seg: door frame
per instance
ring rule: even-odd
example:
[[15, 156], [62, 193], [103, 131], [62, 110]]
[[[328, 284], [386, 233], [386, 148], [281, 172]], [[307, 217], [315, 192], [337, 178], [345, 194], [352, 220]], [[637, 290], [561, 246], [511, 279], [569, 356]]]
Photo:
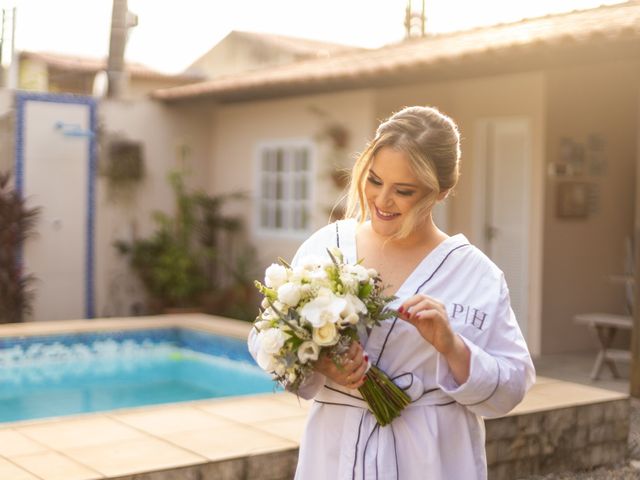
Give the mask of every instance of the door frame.
[[[95, 200], [97, 149], [96, 131], [97, 127], [97, 101], [91, 97], [67, 94], [40, 93], [17, 91], [15, 95], [16, 122], [14, 156], [15, 188], [20, 196], [24, 197], [24, 159], [25, 123], [25, 113], [27, 102], [38, 102], [81, 105], [86, 105], [89, 109], [89, 130], [85, 132], [72, 131], [67, 134], [77, 136], [84, 136], [89, 137], [87, 153], [88, 166], [87, 197], [87, 210], [85, 230], [86, 234], [85, 275], [84, 289], [85, 319], [94, 318], [95, 314], [95, 242], [94, 238], [95, 226]], [[22, 257], [22, 250], [19, 256]]]
[[502, 121], [523, 122], [528, 132], [530, 141], [526, 158], [528, 175], [525, 176], [525, 190], [527, 237], [526, 253], [528, 262], [527, 269], [527, 326], [526, 339], [532, 355], [539, 355], [541, 350], [541, 277], [543, 226], [544, 190], [542, 160], [541, 156], [544, 143], [541, 126], [536, 122], [536, 118], [522, 115], [511, 116], [488, 116], [477, 119], [474, 126], [472, 182], [472, 214], [471, 231], [474, 243], [482, 250], [486, 250], [485, 221], [487, 213], [486, 202], [488, 136], [486, 132], [490, 122]]

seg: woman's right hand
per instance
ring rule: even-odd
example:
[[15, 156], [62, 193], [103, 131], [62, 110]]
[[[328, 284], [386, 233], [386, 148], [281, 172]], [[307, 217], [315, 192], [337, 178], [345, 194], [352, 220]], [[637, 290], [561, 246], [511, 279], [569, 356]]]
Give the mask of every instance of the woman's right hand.
[[324, 375], [336, 383], [350, 389], [358, 389], [364, 382], [368, 364], [368, 358], [359, 342], [353, 342], [346, 353], [342, 356], [342, 360], [339, 365], [323, 351], [315, 364], [315, 370]]

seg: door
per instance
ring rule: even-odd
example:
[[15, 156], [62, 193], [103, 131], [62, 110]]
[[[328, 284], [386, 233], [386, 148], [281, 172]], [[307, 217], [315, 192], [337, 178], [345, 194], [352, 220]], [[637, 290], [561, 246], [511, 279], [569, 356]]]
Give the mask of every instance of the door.
[[526, 118], [488, 118], [479, 122], [476, 129], [476, 151], [474, 175], [475, 198], [474, 225], [476, 242], [504, 273], [510, 290], [511, 304], [526, 339], [528, 318], [529, 252], [530, 200], [531, 144], [531, 132], [530, 123]]
[[27, 243], [22, 254], [25, 271], [36, 276], [32, 319], [36, 321], [87, 318], [93, 318], [93, 247], [95, 153], [93, 132], [95, 124], [95, 101], [90, 98], [63, 95], [16, 93], [16, 188], [27, 199], [30, 206], [40, 206], [42, 210], [36, 229], [38, 235]]

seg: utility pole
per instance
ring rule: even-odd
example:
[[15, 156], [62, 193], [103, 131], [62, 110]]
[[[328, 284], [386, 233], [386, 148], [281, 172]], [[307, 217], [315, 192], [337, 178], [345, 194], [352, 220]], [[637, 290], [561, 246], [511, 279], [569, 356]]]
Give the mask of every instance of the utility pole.
[[426, 35], [426, 15], [425, 0], [421, 0], [421, 10], [419, 11], [414, 10], [412, 0], [407, 0], [405, 15], [405, 22], [404, 22], [406, 33], [406, 38], [423, 37]]
[[113, 98], [119, 97], [126, 91], [127, 81], [128, 79], [124, 61], [125, 50], [129, 29], [137, 25], [137, 16], [128, 11], [128, 4], [127, 0], [113, 0], [112, 19], [110, 35], [109, 55], [107, 63], [107, 69], [108, 87], [107, 96]]
[[[635, 210], [634, 233], [632, 239], [632, 252], [633, 272], [632, 283], [633, 287], [632, 304], [633, 327], [632, 334], [632, 356], [630, 376], [630, 395], [636, 398], [640, 398], [640, 137], [637, 144], [636, 160], [636, 193]], [[638, 106], [640, 109], [640, 101]]]

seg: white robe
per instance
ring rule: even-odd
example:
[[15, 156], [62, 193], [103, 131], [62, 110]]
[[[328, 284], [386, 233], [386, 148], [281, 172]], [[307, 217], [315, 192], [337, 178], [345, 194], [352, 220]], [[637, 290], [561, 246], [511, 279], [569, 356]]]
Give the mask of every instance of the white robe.
[[[503, 416], [522, 400], [525, 393], [535, 380], [534, 366], [510, 305], [508, 289], [503, 274], [495, 264], [460, 233], [447, 239], [426, 256], [396, 292], [397, 299], [390, 306], [396, 309], [406, 299], [418, 292], [430, 295], [445, 305], [453, 329], [465, 342], [471, 353], [470, 376], [462, 386], [456, 383], [445, 360], [418, 332], [412, 325], [399, 319], [386, 320], [361, 341], [372, 362], [376, 364], [408, 392], [413, 401], [389, 426], [379, 427], [371, 413], [363, 405], [358, 391], [344, 388], [316, 373], [299, 391], [300, 396], [314, 399], [301, 443], [296, 480], [379, 480], [398, 479], [471, 480], [487, 478], [483, 417]], [[322, 228], [302, 244], [292, 262], [311, 254], [326, 255], [326, 248], [338, 244], [350, 264], [357, 260], [355, 236], [356, 220], [344, 220]], [[255, 328], [249, 339], [249, 349], [255, 357]]]

